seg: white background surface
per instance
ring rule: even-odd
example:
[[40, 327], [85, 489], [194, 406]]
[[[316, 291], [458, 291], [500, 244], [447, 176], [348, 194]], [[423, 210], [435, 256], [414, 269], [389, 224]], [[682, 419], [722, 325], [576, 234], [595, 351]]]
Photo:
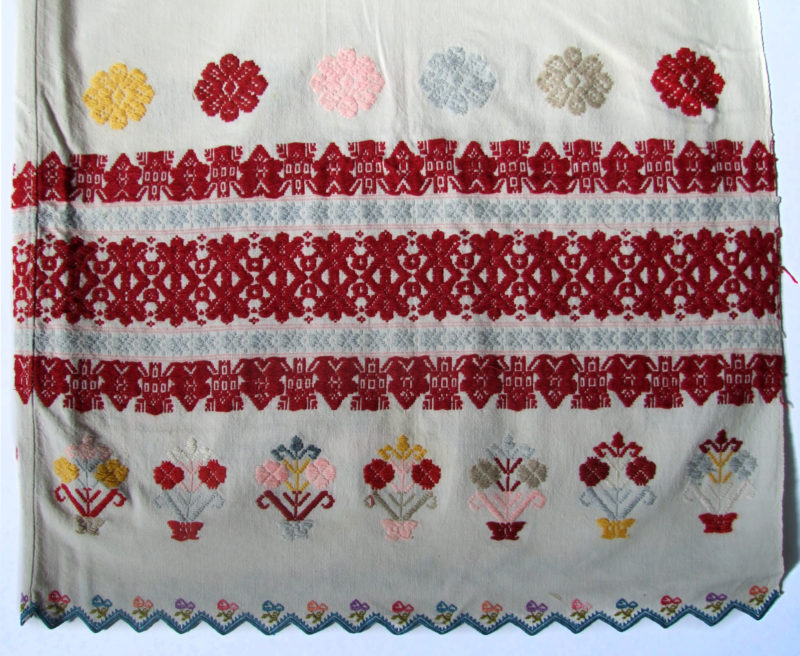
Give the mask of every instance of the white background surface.
[[[203, 624], [182, 637], [161, 623], [139, 635], [122, 622], [96, 636], [77, 620], [51, 632], [39, 620], [31, 620], [23, 627], [18, 627], [18, 527], [21, 521], [18, 500], [12, 412], [13, 350], [10, 290], [10, 173], [12, 164], [15, 30], [14, 0], [2, 0], [2, 116], [2, 133], [0, 206], [2, 210], [0, 254], [0, 315], [2, 319], [2, 348], [0, 362], [0, 493], [0, 654], [92, 654], [100, 651], [117, 656], [159, 654], [203, 656], [207, 654], [292, 652], [293, 656], [321, 653], [327, 654], [380, 653], [384, 655], [416, 653], [474, 654], [536, 652], [566, 654], [626, 653], [667, 654], [683, 653], [748, 654], [767, 651], [771, 654], [800, 654], [800, 578], [797, 562], [800, 545], [797, 526], [799, 501], [797, 475], [800, 468], [799, 445], [787, 446], [785, 529], [785, 555], [788, 574], [784, 582], [785, 593], [760, 623], [736, 611], [712, 629], [690, 616], [667, 631], [646, 619], [623, 634], [599, 622], [575, 636], [563, 627], [553, 626], [533, 638], [510, 625], [486, 637], [465, 626], [442, 637], [422, 628], [398, 638], [379, 626], [352, 636], [336, 626], [310, 637], [291, 627], [274, 636], [265, 636], [248, 625], [225, 637]], [[800, 131], [800, 89], [797, 76], [797, 30], [800, 25], [800, 4], [795, 0], [762, 0], [765, 44], [773, 97], [773, 119], [779, 170], [779, 192], [782, 197], [783, 263], [796, 277], [800, 277]], [[789, 409], [790, 429], [800, 425], [800, 287], [783, 276], [783, 299], [786, 342], [788, 400], [798, 405]]]

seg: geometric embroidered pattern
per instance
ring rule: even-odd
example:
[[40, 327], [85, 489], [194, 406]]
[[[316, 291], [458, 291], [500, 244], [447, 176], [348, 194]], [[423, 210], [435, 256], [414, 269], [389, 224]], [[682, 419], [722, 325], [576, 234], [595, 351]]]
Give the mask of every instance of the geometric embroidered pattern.
[[589, 356], [539, 354], [531, 356], [483, 353], [452, 356], [367, 357], [345, 356], [288, 357], [274, 356], [221, 360], [150, 362], [79, 359], [75, 361], [55, 357], [15, 355], [15, 387], [23, 404], [27, 404], [34, 390], [40, 402], [47, 408], [61, 397], [63, 406], [79, 412], [105, 409], [108, 403], [121, 412], [133, 402], [134, 411], [155, 415], [174, 412], [177, 402], [188, 412], [200, 405], [208, 412], [242, 411], [245, 397], [257, 410], [264, 410], [276, 399], [273, 407], [287, 412], [320, 408], [320, 397], [331, 409], [348, 408], [357, 411], [379, 411], [394, 406], [409, 410], [421, 397], [423, 410], [460, 410], [467, 400], [477, 408], [492, 407], [516, 411], [548, 406], [554, 409], [566, 404], [572, 409], [591, 410], [610, 407], [612, 402], [648, 408], [674, 409], [690, 402], [704, 406], [713, 396], [717, 404], [738, 406], [755, 403], [756, 391], [766, 404], [778, 398], [783, 382], [783, 358], [779, 355], [710, 354], [681, 356], [629, 354]]
[[221, 146], [196, 152], [192, 148], [181, 154], [173, 151], [141, 152], [112, 158], [102, 154], [71, 154], [66, 163], [53, 151], [37, 165], [28, 161], [13, 177], [12, 207], [19, 208], [45, 202], [122, 203], [205, 200], [211, 198], [277, 198], [285, 196], [388, 195], [528, 193], [534, 194], [657, 193], [700, 193], [776, 191], [775, 155], [759, 140], [751, 144], [723, 139], [700, 146], [691, 141], [679, 146], [674, 140], [650, 138], [626, 145], [618, 141], [606, 148], [601, 142], [581, 139], [558, 145], [517, 140], [491, 141], [487, 153], [477, 141], [468, 142], [461, 151], [457, 141], [440, 138], [417, 141], [416, 153], [404, 140], [389, 148], [385, 142], [370, 140], [348, 143], [344, 152], [337, 144], [294, 143], [276, 144], [273, 155], [261, 144], [245, 156], [242, 146]]
[[534, 315], [548, 321], [556, 317], [605, 319], [610, 316], [684, 319], [693, 315], [705, 319], [724, 312], [732, 318], [749, 311], [757, 318], [777, 313], [780, 271], [778, 251], [779, 230], [764, 233], [755, 227], [748, 230], [649, 231], [645, 234], [592, 232], [563, 234], [511, 232], [459, 233], [405, 231], [401, 234], [356, 232], [346, 237], [335, 231], [321, 235], [288, 233], [208, 236], [109, 240], [61, 239], [50, 233], [31, 243], [21, 238], [13, 248], [14, 315], [20, 323], [26, 318], [63, 319], [72, 324], [85, 320], [123, 325], [169, 323], [172, 327], [218, 321], [228, 325], [238, 320], [257, 324], [269, 318], [281, 324], [297, 318], [306, 323], [323, 318], [335, 323], [348, 316], [358, 321], [431, 318], [435, 320], [514, 317], [520, 322]]

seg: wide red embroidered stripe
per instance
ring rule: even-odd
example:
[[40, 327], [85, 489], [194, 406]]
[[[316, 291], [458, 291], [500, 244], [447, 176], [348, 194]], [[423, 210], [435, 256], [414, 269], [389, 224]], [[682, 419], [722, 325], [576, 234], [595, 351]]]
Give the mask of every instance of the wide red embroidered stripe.
[[608, 356], [467, 354], [453, 357], [428, 355], [377, 357], [334, 356], [242, 358], [238, 360], [154, 362], [79, 359], [73, 360], [43, 356], [15, 356], [15, 387], [24, 404], [34, 391], [47, 408], [63, 396], [63, 406], [81, 412], [104, 409], [107, 399], [116, 410], [123, 411], [133, 400], [135, 411], [156, 415], [174, 411], [176, 399], [188, 412], [194, 410], [202, 400], [205, 411], [224, 412], [243, 410], [245, 397], [260, 411], [272, 404], [279, 410], [293, 411], [317, 408], [321, 397], [332, 410], [343, 407], [361, 411], [378, 411], [395, 404], [407, 410], [421, 398], [424, 410], [458, 410], [467, 398], [477, 408], [487, 407], [491, 401], [498, 408], [517, 411], [539, 407], [541, 401], [551, 408], [558, 408], [568, 399], [570, 408], [592, 410], [611, 406], [613, 399], [630, 408], [641, 396], [643, 408], [680, 408], [686, 399], [702, 406], [714, 395], [718, 404], [742, 405], [753, 403], [756, 391], [767, 404], [777, 397], [782, 387], [783, 357], [756, 353], [749, 358], [737, 353], [653, 357], [641, 354], [616, 354]]
[[506, 317], [572, 318], [621, 316], [625, 319], [698, 316], [707, 319], [718, 313], [776, 314], [779, 286], [778, 231], [763, 233], [760, 229], [711, 231], [704, 228], [694, 232], [603, 233], [557, 235], [549, 231], [527, 234], [522, 231], [448, 234], [438, 230], [430, 234], [410, 232], [342, 235], [335, 231], [323, 235], [279, 233], [260, 235], [183, 238], [110, 241], [103, 237], [95, 241], [74, 237], [68, 241], [49, 234], [32, 243], [21, 239], [14, 247], [14, 316], [20, 321], [32, 316], [78, 323], [84, 319], [102, 323], [189, 324], [278, 321], [327, 319], [336, 322], [348, 317], [359, 321], [459, 317], [465, 321], [481, 315], [493, 321]]
[[119, 155], [113, 162], [104, 154], [72, 154], [67, 164], [53, 151], [37, 165], [27, 162], [13, 178], [12, 207], [21, 208], [43, 202], [119, 203], [205, 200], [211, 198], [278, 198], [288, 196], [416, 195], [455, 192], [466, 194], [529, 193], [533, 194], [664, 193], [774, 192], [776, 188], [775, 157], [762, 141], [755, 141], [745, 155], [744, 142], [725, 139], [707, 143], [703, 148], [689, 140], [678, 150], [674, 140], [652, 138], [635, 142], [633, 148], [617, 141], [606, 150], [601, 142], [582, 139], [563, 143], [560, 151], [548, 142], [533, 147], [530, 141], [510, 140], [490, 142], [488, 154], [478, 142], [472, 141], [460, 152], [458, 142], [441, 138], [418, 141], [416, 153], [402, 140], [390, 150], [385, 143], [372, 140], [348, 143], [347, 155], [335, 144], [295, 143], [277, 144], [274, 157], [262, 144], [255, 147], [245, 159], [242, 146], [221, 146], [204, 150], [200, 158], [192, 148], [181, 155], [169, 150]]

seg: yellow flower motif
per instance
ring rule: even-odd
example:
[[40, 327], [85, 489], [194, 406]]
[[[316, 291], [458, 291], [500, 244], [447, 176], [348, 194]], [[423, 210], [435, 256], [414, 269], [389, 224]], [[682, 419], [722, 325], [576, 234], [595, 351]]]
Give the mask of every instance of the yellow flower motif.
[[101, 463], [97, 468], [95, 475], [98, 481], [104, 484], [109, 488], [114, 488], [124, 481], [127, 477], [128, 469], [116, 459], [111, 459], [104, 463]]
[[54, 462], [54, 470], [56, 474], [65, 485], [77, 478], [79, 471], [77, 467], [65, 458], [61, 457]]
[[99, 71], [93, 77], [83, 97], [83, 101], [90, 110], [92, 118], [100, 125], [110, 122], [112, 129], [119, 130], [125, 128], [130, 120], [138, 121], [145, 116], [147, 107], [154, 95], [154, 91], [146, 82], [146, 76], [141, 70], [134, 68], [129, 71], [125, 64], [118, 63], [111, 66], [110, 71]]

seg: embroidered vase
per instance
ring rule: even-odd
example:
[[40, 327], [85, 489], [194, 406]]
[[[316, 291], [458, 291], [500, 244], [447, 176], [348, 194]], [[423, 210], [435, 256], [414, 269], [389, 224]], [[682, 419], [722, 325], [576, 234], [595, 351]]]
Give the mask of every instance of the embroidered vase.
[[203, 522], [185, 522], [172, 520], [167, 522], [168, 525], [172, 532], [171, 538], [177, 541], [195, 540], [199, 540], [199, 530], [203, 527]]
[[486, 522], [492, 534], [490, 539], [499, 541], [504, 540], [519, 540], [519, 533], [525, 525], [525, 522], [519, 521], [513, 522]]
[[634, 524], [636, 520], [631, 518], [620, 520], [610, 520], [606, 518], [600, 518], [596, 520], [603, 531], [601, 537], [609, 540], [617, 538], [629, 538], [628, 529]]
[[733, 531], [733, 523], [739, 514], [735, 513], [720, 514], [704, 513], [698, 516], [705, 526], [704, 533], [729, 533]]

